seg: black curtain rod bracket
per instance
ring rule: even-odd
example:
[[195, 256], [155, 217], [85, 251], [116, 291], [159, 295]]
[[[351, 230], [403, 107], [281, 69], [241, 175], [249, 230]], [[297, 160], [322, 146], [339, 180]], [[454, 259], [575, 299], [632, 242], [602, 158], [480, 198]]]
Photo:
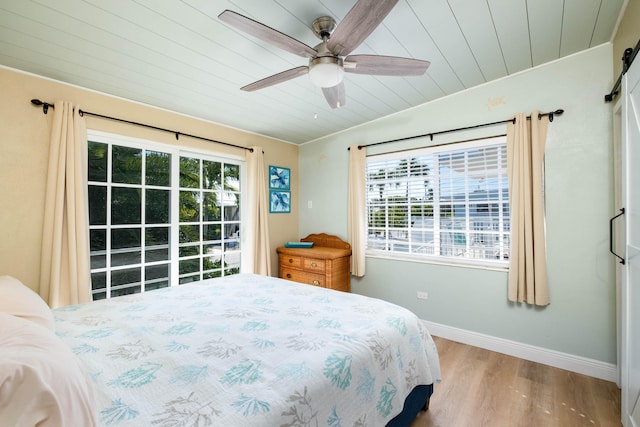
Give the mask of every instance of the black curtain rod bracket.
[[[172, 133], [175, 135], [176, 140], [179, 140], [179, 136], [181, 135], [205, 141], [242, 149], [254, 152], [253, 148], [241, 146], [225, 142], [190, 134], [168, 129], [142, 123], [127, 120], [115, 117], [79, 110], [79, 115], [82, 116], [87, 115], [95, 117], [124, 123], [144, 127], [151, 129]], [[31, 102], [34, 106], [42, 106], [43, 113], [47, 114], [49, 108], [54, 108], [53, 104], [42, 101], [38, 99], [32, 99]]]
[[[418, 135], [400, 138], [368, 144], [358, 145], [357, 148], [360, 149], [367, 147], [403, 141], [425, 137], [429, 137], [432, 142], [435, 135], [437, 135], [461, 131], [497, 125], [500, 124], [511, 123], [515, 124], [516, 119], [515, 118], [493, 122], [470, 126], [434, 132]], [[557, 109], [553, 111], [545, 113], [538, 113], [538, 120], [545, 116], [549, 117], [549, 122], [553, 122], [555, 116], [559, 116], [564, 113], [564, 109]], [[526, 116], [527, 120], [531, 120], [531, 116]], [[350, 146], [346, 149], [350, 150]]]

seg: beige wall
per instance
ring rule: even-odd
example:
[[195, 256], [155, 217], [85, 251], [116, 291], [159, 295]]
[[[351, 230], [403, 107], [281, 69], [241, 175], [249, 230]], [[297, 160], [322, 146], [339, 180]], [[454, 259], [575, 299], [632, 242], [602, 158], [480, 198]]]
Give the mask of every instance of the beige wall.
[[624, 14], [613, 40], [613, 52], [614, 74], [616, 80], [619, 76], [622, 68], [622, 59], [625, 49], [630, 48], [634, 48], [640, 39], [640, 0], [629, 0]]
[[[30, 100], [36, 98], [49, 102], [67, 100], [79, 104], [83, 110], [166, 128], [244, 146], [262, 146], [265, 153], [265, 169], [269, 164], [292, 168], [292, 209], [290, 214], [269, 214], [272, 274], [277, 276], [277, 260], [275, 248], [287, 240], [296, 240], [298, 236], [298, 169], [298, 146], [229, 128], [162, 110], [4, 68], [0, 69], [0, 197], [0, 275], [12, 275], [33, 289], [39, 290], [40, 252], [49, 134], [52, 114], [43, 115], [42, 110], [31, 105]], [[228, 153], [238, 155], [241, 150], [182, 136], [177, 143], [173, 134], [86, 116], [87, 128], [137, 137], [174, 145], [178, 144], [221, 154]]]

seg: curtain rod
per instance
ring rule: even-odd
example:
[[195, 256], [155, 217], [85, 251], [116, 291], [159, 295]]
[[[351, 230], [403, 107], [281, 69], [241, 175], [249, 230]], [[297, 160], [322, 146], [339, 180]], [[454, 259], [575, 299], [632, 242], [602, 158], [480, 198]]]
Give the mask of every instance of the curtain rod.
[[[515, 123], [515, 118], [511, 119], [476, 125], [441, 131], [434, 132], [418, 135], [373, 143], [361, 145], [358, 145], [358, 149], [384, 144], [397, 142], [429, 136], [432, 142], [434, 135], [438, 135], [448, 133], [466, 130], [497, 125], [512, 122], [510, 123]], [[558, 116], [564, 113], [564, 109], [559, 109], [546, 113], [538, 113], [538, 121], [544, 116], [548, 116], [550, 122], [553, 121], [554, 116]], [[526, 119], [531, 119], [531, 116], [527, 116]], [[350, 146], [346, 149], [350, 150]]]
[[[173, 133], [178, 141], [180, 135], [202, 140], [209, 142], [216, 143], [236, 148], [239, 148], [253, 152], [253, 148], [241, 146], [229, 143], [208, 138], [186, 133], [172, 130], [155, 126], [137, 122], [90, 112], [81, 110], [79, 110], [80, 116], [87, 115], [96, 117], [120, 122], [139, 126], [171, 133]], [[49, 108], [54, 108], [54, 105], [50, 103], [44, 102], [38, 99], [32, 99], [31, 102], [34, 106], [42, 106], [43, 113], [47, 114]]]

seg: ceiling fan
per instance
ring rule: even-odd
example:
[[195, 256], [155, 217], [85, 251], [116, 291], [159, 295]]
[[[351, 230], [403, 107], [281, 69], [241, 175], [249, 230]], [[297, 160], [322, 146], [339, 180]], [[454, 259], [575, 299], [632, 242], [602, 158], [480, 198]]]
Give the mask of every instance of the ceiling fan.
[[332, 17], [324, 16], [315, 20], [311, 27], [315, 35], [323, 41], [313, 48], [289, 36], [250, 18], [229, 10], [224, 11], [217, 17], [222, 21], [244, 32], [291, 53], [309, 59], [308, 65], [287, 70], [254, 82], [240, 89], [246, 91], [254, 91], [287, 81], [308, 73], [312, 83], [321, 88], [327, 101], [332, 108], [338, 108], [346, 104], [346, 98], [343, 77], [344, 73], [392, 76], [407, 76], [424, 74], [431, 62], [409, 58], [375, 55], [348, 55], [364, 41], [383, 20], [399, 0], [358, 0], [338, 25]]

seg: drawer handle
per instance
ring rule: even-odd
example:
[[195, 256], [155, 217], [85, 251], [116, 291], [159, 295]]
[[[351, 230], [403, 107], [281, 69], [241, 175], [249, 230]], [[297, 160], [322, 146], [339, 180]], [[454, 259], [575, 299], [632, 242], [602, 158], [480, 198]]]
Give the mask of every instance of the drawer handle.
[[295, 261], [291, 258], [287, 261], [289, 261], [289, 263], [293, 263]]
[[317, 263], [313, 262], [311, 264], [312, 267], [317, 267], [318, 266]]
[[318, 280], [313, 280], [313, 285], [319, 286], [320, 285], [320, 281]]
[[291, 277], [292, 277], [290, 273], [287, 273], [286, 276], [289, 280]]

